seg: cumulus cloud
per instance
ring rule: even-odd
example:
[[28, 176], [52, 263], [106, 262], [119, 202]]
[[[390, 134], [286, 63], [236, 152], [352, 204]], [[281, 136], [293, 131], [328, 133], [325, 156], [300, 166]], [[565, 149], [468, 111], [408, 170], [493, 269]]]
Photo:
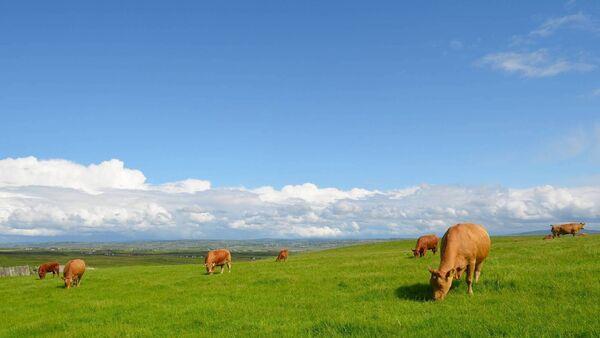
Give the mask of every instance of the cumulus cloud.
[[554, 76], [568, 72], [586, 72], [594, 70], [596, 66], [592, 64], [583, 62], [570, 61], [564, 58], [551, 57], [546, 49], [540, 49], [532, 52], [505, 52], [488, 54], [479, 60], [478, 64], [482, 66], [488, 66], [494, 69], [512, 73], [519, 74], [525, 77], [537, 78]]
[[290, 185], [284, 186], [281, 190], [277, 190], [272, 187], [263, 187], [251, 190], [257, 194], [262, 201], [278, 203], [294, 202], [294, 200], [300, 200], [314, 204], [324, 206], [337, 200], [346, 199], [358, 199], [375, 194], [376, 192], [355, 188], [348, 191], [344, 191], [334, 188], [319, 188], [314, 184], [310, 183], [306, 183], [301, 185]]
[[154, 189], [170, 193], [193, 193], [207, 190], [211, 188], [211, 184], [210, 181], [194, 179], [186, 179], [186, 180], [163, 184], [152, 188]]
[[103, 189], [139, 189], [144, 187], [146, 178], [141, 171], [125, 168], [122, 161], [114, 159], [86, 166], [61, 159], [39, 160], [33, 156], [23, 158], [7, 158], [0, 161], [0, 186], [37, 186], [64, 187], [83, 190], [89, 192], [96, 192]]
[[[98, 177], [92, 177], [87, 168], [101, 167], [103, 162], [98, 165], [84, 166], [61, 160], [46, 161], [27, 158], [0, 161], [4, 165], [0, 171], [0, 237], [5, 240], [55, 238], [92, 238], [99, 233], [135, 239], [154, 238], [172, 239], [185, 238], [286, 238], [303, 237], [366, 238], [415, 235], [434, 232], [440, 234], [451, 224], [467, 221], [482, 223], [493, 233], [509, 233], [541, 228], [552, 222], [582, 220], [594, 224], [600, 220], [600, 186], [569, 188], [546, 186], [517, 189], [498, 187], [475, 187], [427, 185], [382, 191], [355, 189], [322, 188], [310, 183], [286, 186], [280, 189], [265, 187], [254, 189], [211, 187], [209, 181], [189, 180], [159, 185], [147, 184], [141, 171], [126, 168], [117, 160], [108, 161], [115, 175], [125, 175], [132, 180], [125, 184], [122, 179], [109, 178], [101, 169]], [[58, 180], [42, 180], [39, 172], [53, 172], [58, 164], [77, 170], [78, 174], [56, 172], [51, 174]], [[32, 163], [35, 170], [22, 170], [17, 176], [3, 171], [23, 167], [23, 163]]]

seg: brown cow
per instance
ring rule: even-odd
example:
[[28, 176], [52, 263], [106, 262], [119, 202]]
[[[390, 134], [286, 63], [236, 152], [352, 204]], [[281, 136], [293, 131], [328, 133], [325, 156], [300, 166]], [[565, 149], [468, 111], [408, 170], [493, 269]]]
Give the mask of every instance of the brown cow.
[[208, 252], [206, 256], [204, 265], [209, 275], [213, 273], [214, 266], [221, 266], [221, 273], [223, 273], [224, 265], [227, 265], [228, 272], [231, 272], [231, 255], [229, 251], [225, 249], [217, 249]]
[[468, 223], [456, 224], [448, 229], [442, 239], [441, 250], [441, 260], [438, 270], [429, 269], [431, 274], [430, 283], [433, 289], [433, 298], [436, 300], [443, 300], [451, 287], [453, 278], [459, 279], [463, 272], [467, 270], [467, 277], [468, 293], [473, 294], [472, 284], [474, 278], [476, 283], [479, 278], [483, 262], [488, 256], [491, 244], [490, 238], [484, 227], [480, 225]]
[[66, 288], [70, 288], [73, 282], [77, 288], [80, 284], [81, 280], [86, 268], [86, 265], [84, 261], [80, 259], [75, 259], [68, 261], [64, 268], [62, 280], [63, 278]]
[[550, 225], [552, 234], [555, 237], [560, 237], [560, 235], [564, 235], [571, 234], [574, 236], [582, 230], [584, 229], [585, 223], [565, 223], [567, 224], [554, 225]]
[[437, 250], [439, 239], [436, 235], [432, 234], [428, 235], [425, 235], [418, 238], [415, 249], [412, 249], [414, 257], [421, 257], [425, 256], [427, 250], [431, 250], [435, 254]]
[[42, 264], [37, 268], [38, 275], [40, 279], [44, 279], [46, 275], [46, 273], [52, 272], [54, 278], [56, 276], [55, 275], [59, 274], [59, 263], [57, 262], [49, 262]]
[[288, 250], [286, 249], [281, 249], [276, 259], [276, 262], [285, 261], [283, 262], [287, 261], [288, 255]]
[[550, 240], [554, 238], [555, 237], [551, 234], [545, 236], [544, 235], [543, 240]]

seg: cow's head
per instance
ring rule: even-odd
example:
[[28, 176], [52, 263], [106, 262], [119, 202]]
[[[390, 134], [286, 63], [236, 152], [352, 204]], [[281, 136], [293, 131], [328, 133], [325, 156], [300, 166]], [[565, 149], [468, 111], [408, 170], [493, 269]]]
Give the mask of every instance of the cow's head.
[[583, 229], [586, 223], [582, 222], [580, 224], [582, 229]]
[[213, 270], [216, 265], [214, 262], [209, 262], [211, 263], [206, 263], [204, 264], [206, 268], [207, 272], [207, 274], [212, 274], [213, 272]]
[[38, 275], [40, 279], [44, 279], [46, 274], [46, 271], [43, 269], [38, 269]]
[[65, 288], [69, 289], [71, 286], [72, 282], [72, 278], [70, 277], [62, 277], [60, 278], [64, 281], [65, 287]]
[[412, 249], [413, 255], [414, 257], [418, 257], [419, 255], [419, 251], [416, 249]]
[[431, 273], [430, 281], [430, 285], [432, 286], [434, 300], [443, 300], [447, 294], [451, 287], [455, 271], [454, 268], [446, 272], [429, 268], [429, 272]]

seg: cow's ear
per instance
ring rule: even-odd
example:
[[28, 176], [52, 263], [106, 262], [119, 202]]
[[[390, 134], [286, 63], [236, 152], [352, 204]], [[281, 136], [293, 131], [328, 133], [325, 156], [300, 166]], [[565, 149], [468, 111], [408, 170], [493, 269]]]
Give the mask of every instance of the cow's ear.
[[436, 274], [437, 271], [435, 270], [430, 267], [428, 267], [428, 271], [432, 274]]

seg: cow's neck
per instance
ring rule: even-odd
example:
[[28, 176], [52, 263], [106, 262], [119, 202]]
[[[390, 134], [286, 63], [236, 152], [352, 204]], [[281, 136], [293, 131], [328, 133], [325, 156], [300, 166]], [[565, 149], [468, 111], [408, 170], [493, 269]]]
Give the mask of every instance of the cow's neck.
[[458, 255], [457, 241], [449, 241], [447, 240], [443, 249], [441, 253], [441, 259], [438, 271], [445, 272], [449, 271], [457, 266], [459, 262], [458, 261], [457, 253]]

